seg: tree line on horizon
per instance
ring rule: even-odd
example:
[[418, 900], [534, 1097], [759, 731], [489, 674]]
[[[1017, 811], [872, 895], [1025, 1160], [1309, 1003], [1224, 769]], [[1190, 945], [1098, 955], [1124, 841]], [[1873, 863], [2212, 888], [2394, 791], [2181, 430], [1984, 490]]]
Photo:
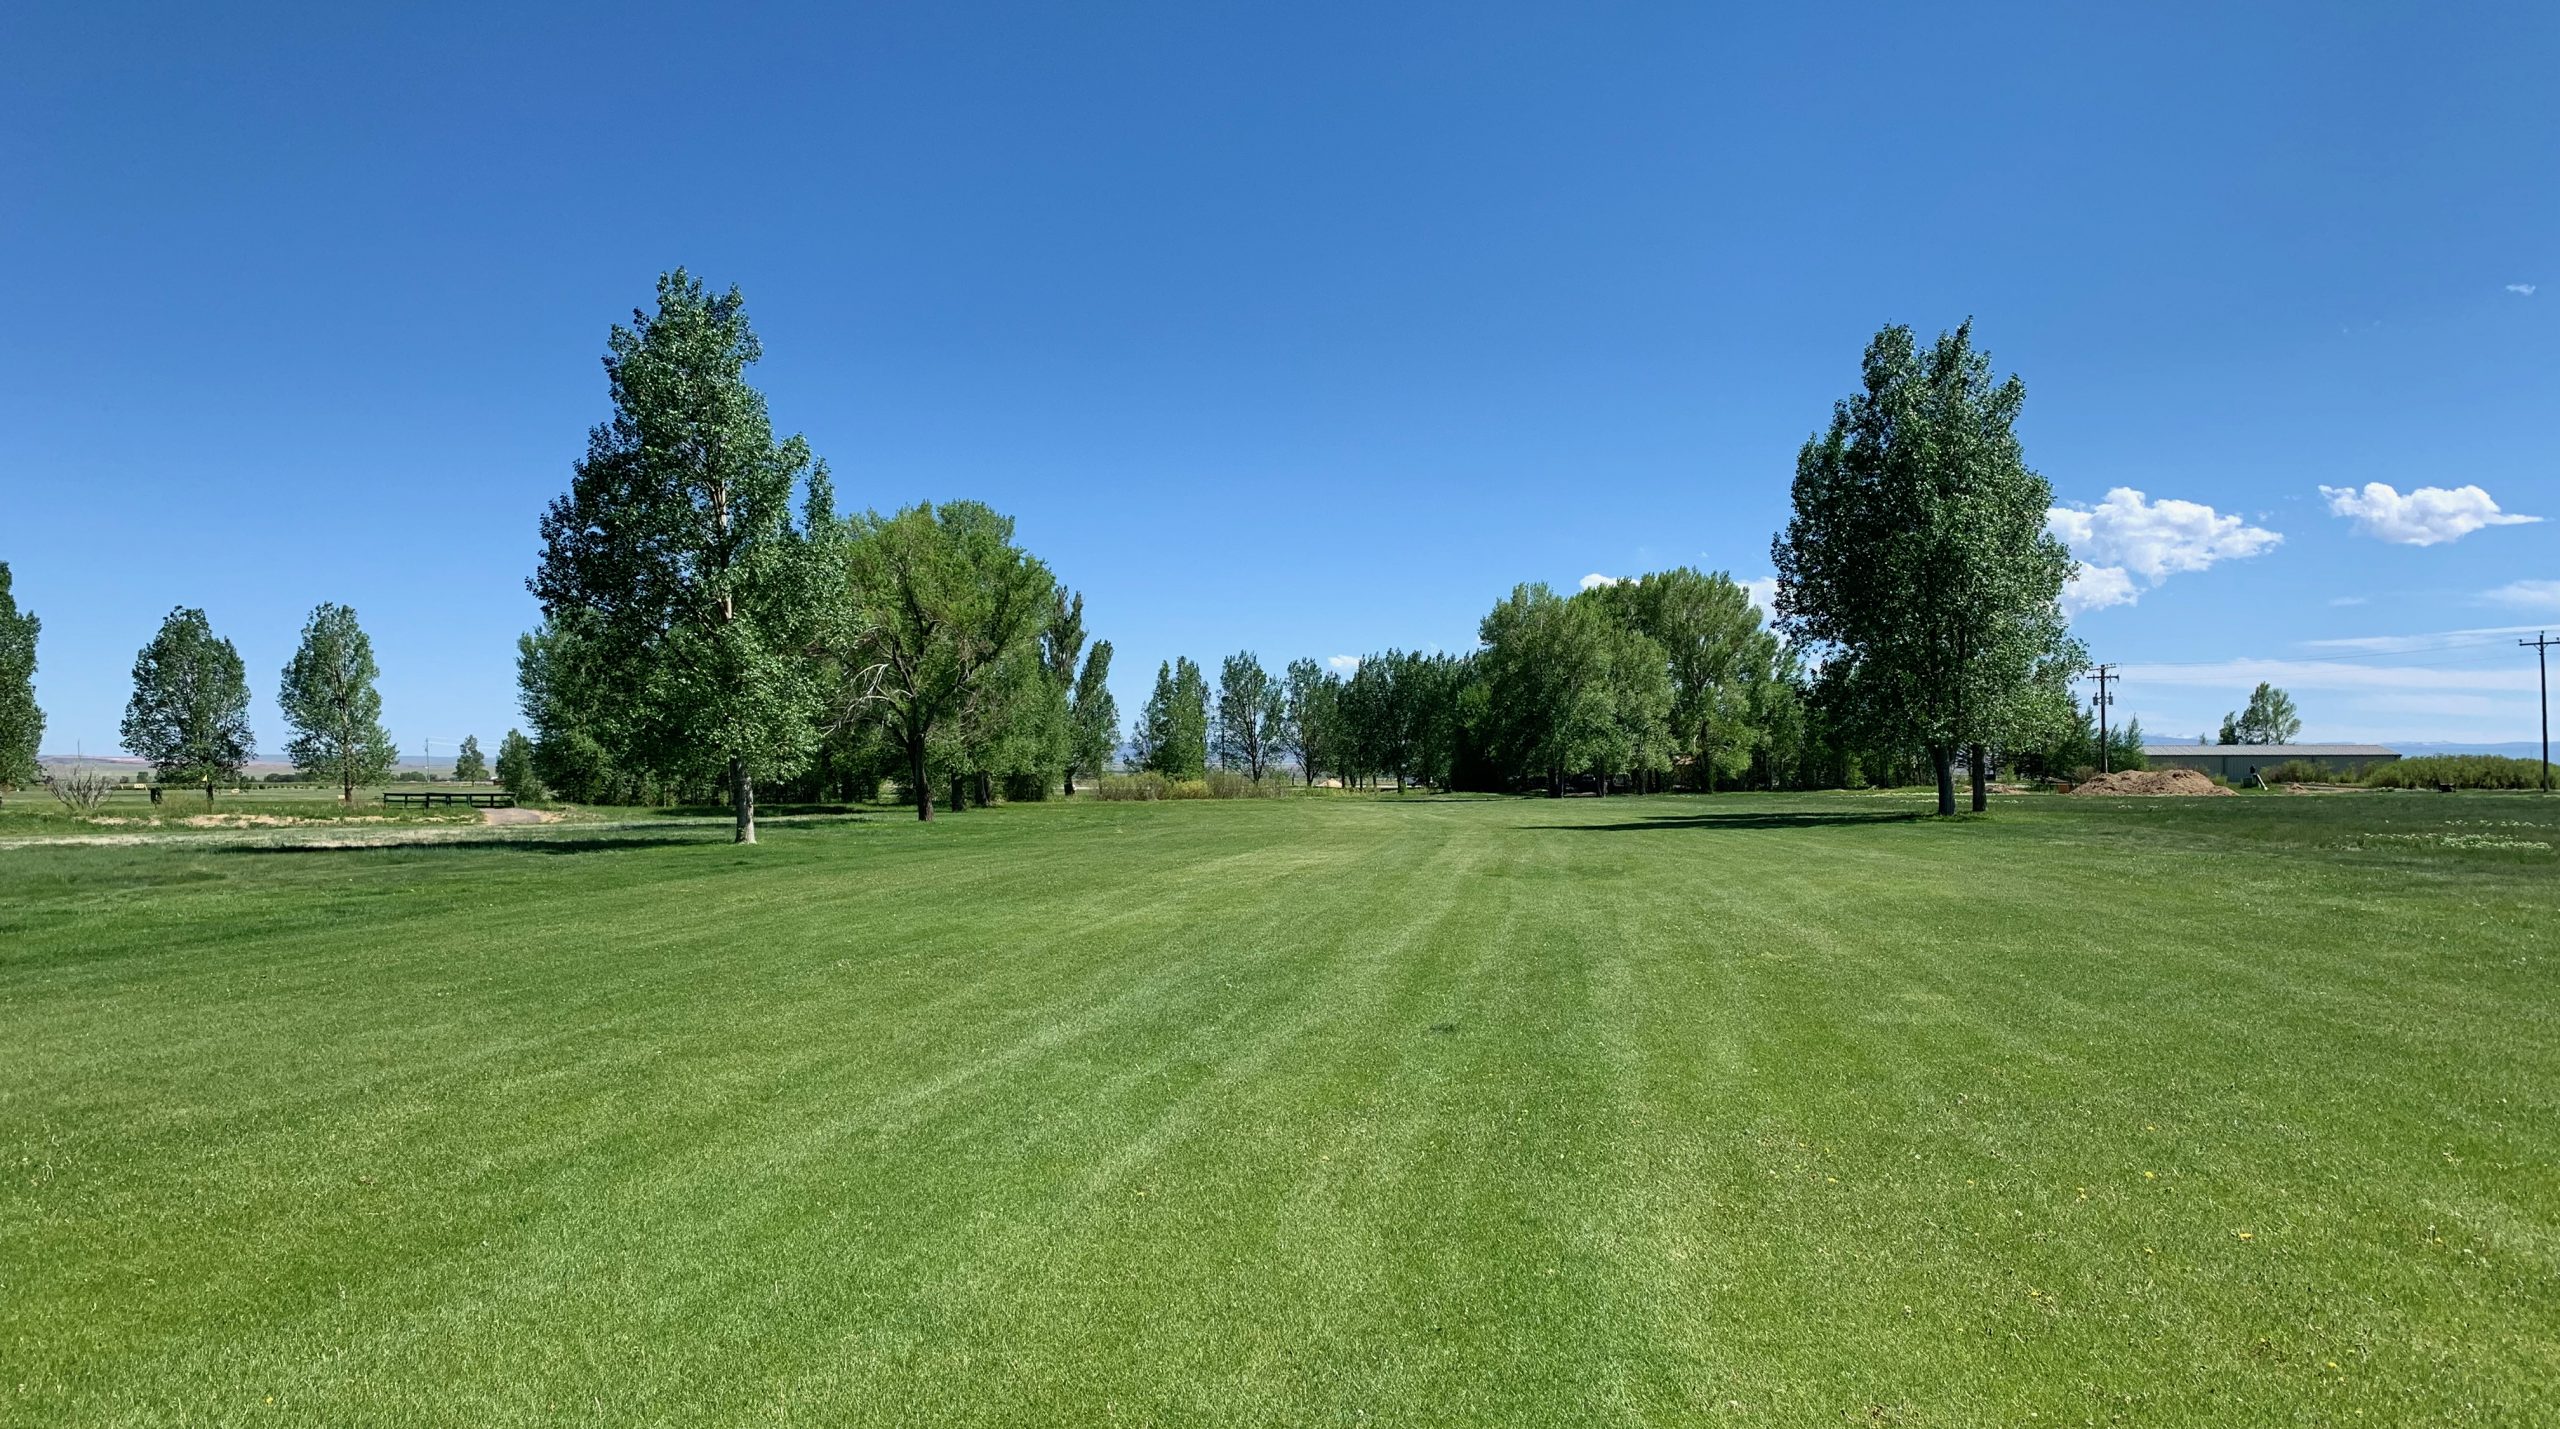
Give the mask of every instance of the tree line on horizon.
[[[2026, 464], [2014, 433], [2024, 387], [1994, 378], [1967, 325], [1923, 346], [1906, 327], [1886, 327], [1867, 348], [1862, 385], [1798, 454], [1791, 522], [1772, 544], [1779, 580], [1772, 627], [1730, 576], [1678, 569], [1564, 596], [1540, 584], [1520, 585], [1481, 621], [1478, 649], [1460, 656], [1384, 651], [1343, 676], [1301, 659], [1275, 675], [1248, 651], [1222, 662], [1216, 687], [1189, 657], [1166, 661], [1132, 731], [1131, 762], [1179, 778], [1218, 765], [1260, 781], [1282, 766], [1351, 783], [1563, 789], [1570, 778], [1635, 787], [1834, 784], [1927, 771], [1951, 814], [1956, 768], [1970, 769], [1978, 810], [1990, 769], [2073, 759], [2094, 737], [2070, 687], [2087, 662], [2058, 606], [2074, 562], [2046, 525], [2051, 487]], [[752, 841], [757, 788], [822, 792], [893, 780], [926, 820], [940, 786], [960, 808], [973, 797], [1042, 797], [1106, 766], [1118, 741], [1104, 641], [1083, 652], [1082, 601], [1015, 541], [1011, 519], [971, 501], [840, 516], [826, 467], [798, 436], [778, 439], [746, 369], [763, 355], [735, 287], [717, 295], [679, 268], [659, 280], [656, 308], [612, 329], [604, 362], [614, 410], [542, 523], [543, 553], [531, 586], [545, 613], [518, 660], [535, 775], [573, 798], [722, 794]]]
[[[1991, 769], [2061, 773], [2095, 762], [2097, 734], [2071, 686], [2087, 663], [2058, 606], [2074, 562], [2045, 525], [2051, 487], [2026, 464], [2013, 430], [2024, 388], [1994, 378], [1967, 325], [1922, 345], [1907, 327], [1886, 327], [1867, 347], [1860, 386], [1798, 453], [1790, 522], [1771, 545], [1778, 583], [1770, 621], [1729, 575], [1676, 568], [1563, 596], [1543, 584], [1518, 585], [1480, 621], [1478, 649], [1461, 654], [1381, 651], [1342, 674], [1302, 658], [1273, 673], [1248, 651], [1222, 661], [1216, 684], [1188, 657], [1165, 662], [1131, 732], [1130, 763], [1179, 777], [1210, 767], [1352, 784], [1561, 791], [1586, 777], [1598, 788], [1824, 787], [1934, 777], [1941, 814], [1955, 811], [1955, 770], [1970, 770], [1977, 810]], [[800, 437], [779, 438], [746, 370], [763, 355], [737, 289], [715, 294], [681, 268], [659, 278], [656, 306], [611, 329], [604, 359], [612, 410], [543, 519], [533, 591], [544, 617], [518, 644], [519, 695], [530, 733], [508, 732], [497, 774], [516, 792], [598, 803], [725, 799], [752, 842], [757, 795], [867, 794], [889, 779], [925, 820], [946, 788], [949, 806], [1074, 791], [1120, 752], [1107, 640], [1087, 640], [1082, 599], [1017, 541], [1011, 519], [975, 501], [839, 514], [827, 469]], [[212, 783], [250, 757], [246, 688], [236, 652], [194, 610], [177, 610], [138, 661], [124, 736], [165, 777]], [[323, 604], [307, 625], [283, 692], [296, 766], [328, 773], [347, 795], [390, 765], [370, 644], [346, 607]], [[2117, 766], [2138, 761], [2138, 726], [2107, 740]]]
[[[1301, 658], [1275, 676], [1247, 651], [1223, 661], [1216, 690], [1189, 658], [1166, 662], [1132, 732], [1131, 762], [1178, 777], [1217, 767], [1368, 785], [1547, 789], [1588, 776], [1597, 787], [1827, 786], [1935, 775], [1941, 813], [1954, 811], [1954, 768], [1970, 768], [1979, 809], [1988, 770], [2084, 763], [2096, 735], [2070, 687], [2086, 661], [2058, 610], [2072, 558], [2044, 526], [2051, 488], [2024, 463], [2013, 431], [2023, 387], [1993, 379], [1966, 326], [1923, 348], [1907, 328], [1886, 327], [1867, 348], [1863, 385], [1798, 455], [1791, 522], [1772, 545], [1779, 585], [1770, 624], [1730, 576], [1679, 568], [1564, 596], [1541, 584], [1519, 585], [1482, 619], [1477, 650], [1458, 655], [1386, 650], [1343, 675]], [[1120, 744], [1107, 641], [1087, 641], [1082, 600], [1016, 540], [1012, 520], [974, 501], [840, 515], [827, 469], [800, 437], [778, 438], [746, 370], [763, 356], [737, 289], [715, 294], [681, 268], [659, 279], [656, 306], [611, 329], [604, 362], [613, 410], [541, 522], [542, 556], [530, 582], [544, 619], [518, 643], [520, 698], [532, 736], [511, 730], [499, 749], [498, 776], [514, 791], [599, 802], [725, 798], [751, 842], [757, 793], [858, 792], [891, 778], [926, 820], [942, 787], [951, 806], [1067, 791], [1109, 766]], [[167, 777], [213, 784], [252, 753], [238, 654], [195, 611], [179, 609], [137, 661], [125, 743]], [[369, 641], [344, 606], [317, 608], [284, 681], [294, 760], [352, 790], [390, 767]]]

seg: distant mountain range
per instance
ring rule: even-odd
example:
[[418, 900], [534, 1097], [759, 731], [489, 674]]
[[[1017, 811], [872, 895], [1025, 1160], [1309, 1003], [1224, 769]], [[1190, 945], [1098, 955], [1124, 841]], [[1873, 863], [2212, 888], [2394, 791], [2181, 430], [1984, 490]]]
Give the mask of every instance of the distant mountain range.
[[2498, 743], [2471, 743], [2397, 742], [2383, 741], [2387, 746], [2406, 756], [2430, 754], [2479, 754], [2538, 759], [2543, 749], [2538, 741], [2518, 741]]

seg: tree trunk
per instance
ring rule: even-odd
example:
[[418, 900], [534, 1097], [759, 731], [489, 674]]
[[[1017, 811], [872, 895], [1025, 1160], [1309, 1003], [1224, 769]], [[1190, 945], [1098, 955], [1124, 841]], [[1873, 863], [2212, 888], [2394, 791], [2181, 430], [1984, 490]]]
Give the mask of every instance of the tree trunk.
[[742, 760], [733, 756], [730, 761], [730, 775], [736, 819], [734, 842], [741, 844], [752, 844], [757, 842], [753, 783]]
[[1556, 768], [1551, 768], [1548, 772], [1549, 793], [1551, 798], [1564, 798], [1564, 782], [1561, 770]]
[[1976, 743], [1970, 747], [1969, 758], [1971, 769], [1971, 810], [1978, 813], [1987, 811], [1987, 786], [1986, 753], [1983, 745]]
[[1075, 793], [1074, 771], [1071, 765], [1065, 771], [1063, 793], [1065, 797], [1072, 798]]
[[1399, 796], [1403, 796], [1406, 792], [1406, 779], [1403, 772], [1399, 771], [1396, 776], [1396, 785]]
[[992, 772], [982, 770], [977, 774], [975, 795], [978, 806], [983, 808], [992, 806]]
[[1953, 751], [1951, 745], [1930, 745], [1928, 753], [1935, 771], [1938, 798], [1936, 813], [1942, 816], [1952, 816], [1956, 811], [1953, 771]]
[[967, 778], [966, 774], [952, 774], [949, 807], [953, 812], [965, 811], [967, 804], [966, 800]]
[[208, 807], [211, 808], [214, 804], [215, 797], [214, 790], [214, 778], [208, 773], [205, 782], [205, 791]]
[[920, 821], [932, 821], [933, 809], [923, 740], [917, 739], [910, 742], [909, 751], [912, 777], [911, 782]]

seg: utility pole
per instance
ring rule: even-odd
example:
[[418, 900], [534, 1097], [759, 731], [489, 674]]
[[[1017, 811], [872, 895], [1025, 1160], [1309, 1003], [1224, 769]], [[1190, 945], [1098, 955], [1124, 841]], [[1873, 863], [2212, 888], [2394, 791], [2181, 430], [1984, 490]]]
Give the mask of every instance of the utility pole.
[[2099, 690], [2094, 702], [2100, 727], [2101, 773], [2111, 772], [2111, 748], [2108, 715], [2111, 698], [2108, 688], [2115, 667], [2110, 664], [2100, 664], [2094, 668], [2093, 676], [2098, 682]]
[[2545, 632], [2539, 632], [2534, 640], [2517, 642], [2520, 647], [2536, 649], [2541, 698], [2542, 792], [2549, 793], [2552, 788], [2550, 754], [2547, 658], [2548, 650], [2559, 644]]

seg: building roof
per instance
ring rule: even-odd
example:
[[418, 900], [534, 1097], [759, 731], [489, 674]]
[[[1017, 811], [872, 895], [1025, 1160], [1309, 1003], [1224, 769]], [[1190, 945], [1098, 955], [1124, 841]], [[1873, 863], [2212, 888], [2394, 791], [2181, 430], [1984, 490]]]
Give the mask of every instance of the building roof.
[[2202, 756], [2255, 757], [2275, 761], [2291, 758], [2354, 757], [2397, 757], [2397, 751], [2374, 744], [2145, 744], [2143, 750], [2144, 755], [2157, 757]]

